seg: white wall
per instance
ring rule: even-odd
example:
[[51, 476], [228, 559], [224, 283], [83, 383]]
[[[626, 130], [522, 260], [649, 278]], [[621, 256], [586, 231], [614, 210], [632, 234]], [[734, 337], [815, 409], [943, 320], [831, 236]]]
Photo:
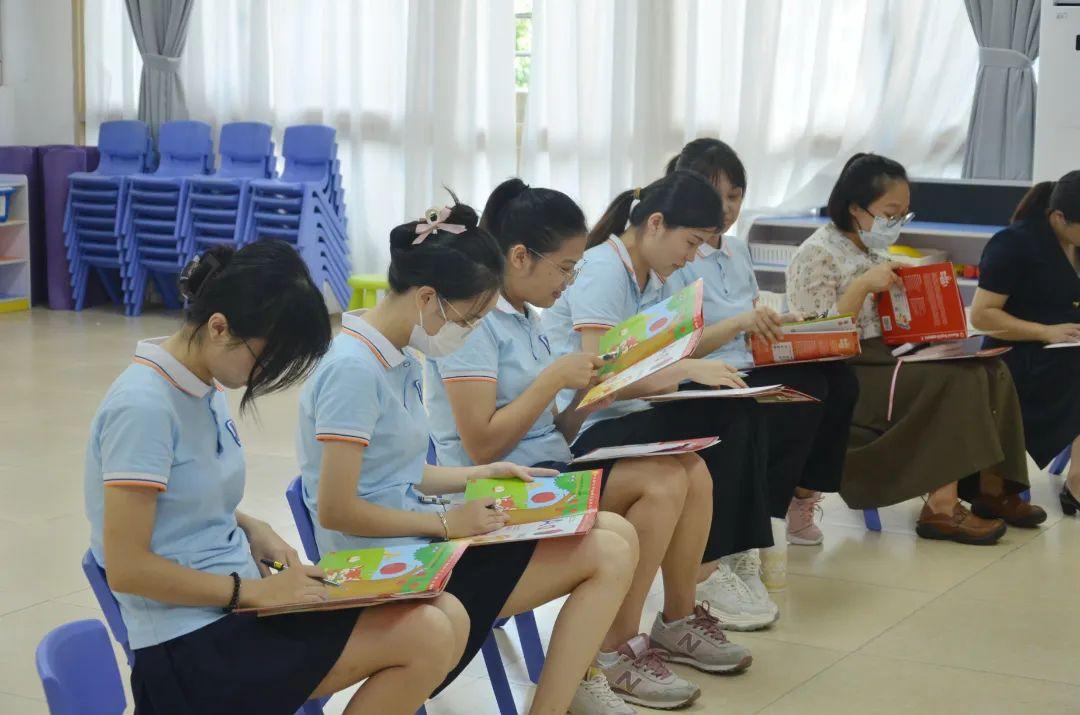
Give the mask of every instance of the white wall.
[[1044, 0], [1041, 10], [1039, 76], [1036, 117], [1033, 177], [1036, 181], [1056, 179], [1068, 171], [1080, 168], [1080, 49], [1077, 44], [1080, 33], [1080, 0]]
[[0, 0], [0, 40], [2, 44], [3, 74], [0, 86], [0, 145], [35, 145], [57, 143], [73, 143], [75, 136], [74, 81], [72, 43], [71, 0]]

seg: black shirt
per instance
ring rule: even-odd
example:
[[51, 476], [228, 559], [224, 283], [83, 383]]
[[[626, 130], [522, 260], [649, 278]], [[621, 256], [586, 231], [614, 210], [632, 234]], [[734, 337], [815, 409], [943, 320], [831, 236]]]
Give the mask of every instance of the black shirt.
[[985, 246], [980, 263], [979, 287], [991, 292], [1008, 296], [1003, 309], [1014, 317], [1027, 321], [1050, 325], [1062, 323], [1080, 323], [1080, 277], [1062, 248], [1046, 219], [1042, 218], [1017, 222], [995, 234]]

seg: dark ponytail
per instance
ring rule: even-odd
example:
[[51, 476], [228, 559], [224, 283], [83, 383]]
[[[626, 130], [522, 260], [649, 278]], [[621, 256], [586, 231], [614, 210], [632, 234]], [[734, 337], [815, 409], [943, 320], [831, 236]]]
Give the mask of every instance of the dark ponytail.
[[1038, 182], [1026, 193], [1017, 206], [1012, 217], [1012, 222], [1044, 218], [1053, 211], [1061, 211], [1068, 222], [1080, 221], [1080, 170], [1074, 170], [1064, 175], [1057, 181]]
[[694, 171], [706, 177], [715, 185], [719, 183], [722, 175], [726, 176], [732, 187], [745, 190], [747, 186], [747, 177], [745, 167], [734, 150], [726, 143], [714, 138], [700, 138], [687, 143], [679, 154], [667, 163], [667, 173], [669, 174], [676, 170]]
[[[587, 247], [591, 248], [602, 243], [612, 235], [621, 235], [629, 226], [641, 226], [653, 213], [661, 213], [668, 228], [682, 227], [719, 229], [724, 223], [722, 198], [710, 182], [699, 173], [678, 170], [641, 189], [625, 191], [616, 197], [589, 234]], [[640, 199], [635, 206], [635, 199]]]
[[210, 317], [217, 313], [225, 316], [231, 334], [238, 340], [265, 339], [266, 344], [248, 378], [246, 389], [241, 401], [241, 411], [245, 410], [255, 398], [290, 387], [305, 378], [328, 348], [332, 335], [329, 317], [320, 289], [315, 285], [305, 264], [295, 249], [285, 242], [267, 239], [254, 242], [238, 250], [224, 246], [214, 247], [191, 261], [181, 274], [178, 284], [185, 303], [185, 321], [195, 329], [190, 339], [197, 342]]
[[567, 239], [587, 233], [585, 216], [579, 206], [566, 194], [552, 189], [530, 187], [516, 177], [505, 181], [495, 188], [489, 197], [480, 220], [480, 228], [485, 229], [494, 235], [505, 255], [514, 245], [520, 244], [540, 255], [556, 252]]
[[888, 189], [892, 181], [901, 180], [907, 182], [907, 175], [903, 166], [894, 160], [872, 153], [856, 153], [845, 164], [831, 192], [827, 206], [827, 213], [833, 224], [842, 231], [852, 231], [854, 227], [849, 207], [854, 204], [864, 209], [883, 195]]
[[451, 192], [454, 202], [442, 223], [463, 226], [465, 231], [456, 234], [444, 229], [434, 230], [418, 243], [418, 226], [422, 229], [437, 217], [438, 209], [431, 209], [424, 220], [409, 222], [395, 227], [390, 234], [390, 266], [388, 272], [388, 281], [391, 291], [399, 294], [415, 287], [430, 286], [446, 300], [487, 299], [498, 291], [502, 281], [504, 262], [502, 253], [493, 236], [486, 230], [478, 227], [478, 217], [474, 209], [458, 201], [456, 196]]
[[681, 155], [677, 154], [670, 159], [666, 164], [664, 174], [668, 175], [674, 172], [677, 168], [678, 162]]

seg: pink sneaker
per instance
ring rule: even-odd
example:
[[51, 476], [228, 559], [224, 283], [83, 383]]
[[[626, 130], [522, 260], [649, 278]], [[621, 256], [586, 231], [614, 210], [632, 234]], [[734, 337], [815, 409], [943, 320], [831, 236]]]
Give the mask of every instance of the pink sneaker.
[[823, 533], [814, 521], [815, 512], [820, 512], [819, 502], [824, 498], [820, 492], [814, 492], [812, 496], [804, 498], [795, 497], [791, 500], [787, 515], [787, 538], [789, 544], [798, 545], [816, 545], [823, 542]]

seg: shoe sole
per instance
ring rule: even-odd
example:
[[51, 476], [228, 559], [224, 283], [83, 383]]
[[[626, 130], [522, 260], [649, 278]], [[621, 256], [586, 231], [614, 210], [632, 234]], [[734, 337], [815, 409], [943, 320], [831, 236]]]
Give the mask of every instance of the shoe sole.
[[1006, 532], [1007, 528], [1004, 524], [999, 530], [982, 537], [975, 537], [966, 535], [961, 532], [944, 532], [934, 525], [917, 524], [916, 532], [919, 537], [927, 539], [949, 541], [967, 545], [995, 545]]
[[743, 672], [749, 668], [753, 661], [752, 655], [747, 655], [736, 664], [719, 666], [711, 666], [702, 663], [691, 657], [672, 654], [666, 651], [662, 656], [665, 661], [687, 665], [705, 673], [712, 674], [720, 674], [733, 675]]
[[630, 704], [652, 709], [661, 710], [677, 710], [686, 708], [690, 706], [699, 699], [701, 692], [700, 688], [697, 688], [694, 694], [687, 699], [674, 704], [659, 703], [642, 699], [621, 691], [612, 690], [622, 700]]
[[787, 541], [789, 545], [794, 545], [811, 546], [823, 544], [823, 536], [815, 540], [810, 539], [806, 539], [789, 534], [787, 537]]
[[1036, 513], [1027, 518], [1012, 520], [1006, 519], [992, 511], [973, 504], [972, 511], [975, 515], [985, 519], [994, 519], [999, 518], [1004, 520], [1009, 526], [1013, 526], [1019, 528], [1034, 528], [1045, 522], [1048, 516], [1045, 512], [1040, 514]]
[[767, 621], [763, 621], [759, 618], [749, 619], [745, 619], [726, 620], [726, 615], [722, 617], [714, 613], [720, 621], [720, 627], [724, 630], [742, 632], [750, 632], [764, 629], [775, 623], [779, 618], [779, 610]]

